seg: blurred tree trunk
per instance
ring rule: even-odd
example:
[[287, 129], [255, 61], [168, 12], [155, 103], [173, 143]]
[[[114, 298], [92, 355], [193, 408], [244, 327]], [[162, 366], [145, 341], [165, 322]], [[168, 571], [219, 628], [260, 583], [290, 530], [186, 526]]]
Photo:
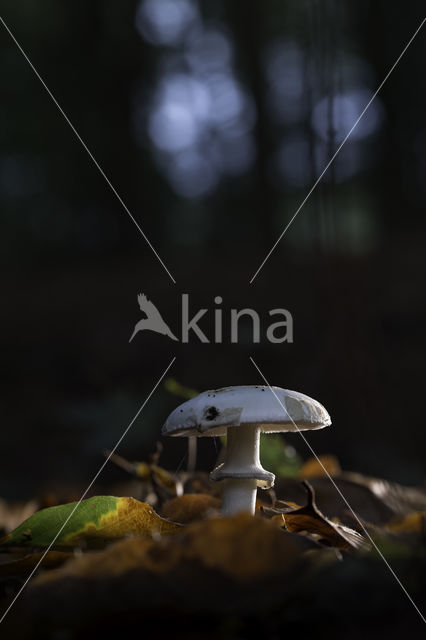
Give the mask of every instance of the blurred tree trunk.
[[254, 132], [257, 153], [250, 193], [249, 202], [255, 224], [254, 232], [260, 246], [267, 250], [276, 239], [278, 234], [274, 224], [274, 215], [277, 204], [276, 192], [268, 177], [268, 171], [271, 153], [270, 134], [265, 99], [265, 84], [262, 63], [262, 57], [264, 53], [265, 31], [265, 9], [262, 3], [255, 0], [247, 0], [242, 13], [240, 5], [232, 4], [228, 6], [229, 16], [238, 44], [238, 48], [241, 53], [241, 58], [238, 62], [242, 64], [246, 73], [246, 80], [248, 88], [251, 93], [256, 109], [256, 121]]

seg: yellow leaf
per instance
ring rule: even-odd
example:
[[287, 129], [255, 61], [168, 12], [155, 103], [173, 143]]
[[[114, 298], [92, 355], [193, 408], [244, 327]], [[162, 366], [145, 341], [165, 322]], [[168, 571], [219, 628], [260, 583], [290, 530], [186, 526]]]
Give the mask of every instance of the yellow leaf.
[[17, 528], [0, 541], [0, 546], [9, 547], [48, 547], [60, 530], [60, 533], [55, 542], [54, 549], [65, 549], [81, 546], [96, 548], [104, 546], [112, 541], [131, 535], [145, 536], [149, 537], [176, 532], [182, 526], [163, 519], [147, 504], [130, 497], [96, 496], [78, 503], [70, 503], [44, 509], [35, 513]]

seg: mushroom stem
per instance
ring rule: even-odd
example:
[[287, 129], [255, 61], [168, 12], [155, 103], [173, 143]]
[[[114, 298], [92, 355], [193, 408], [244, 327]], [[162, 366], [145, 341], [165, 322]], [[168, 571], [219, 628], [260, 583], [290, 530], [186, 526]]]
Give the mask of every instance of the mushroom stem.
[[253, 478], [229, 478], [224, 481], [224, 486], [221, 511], [223, 515], [233, 515], [240, 512], [248, 512], [253, 515], [255, 511], [257, 488], [257, 481]]
[[249, 468], [257, 468], [260, 464], [259, 451], [260, 453], [260, 431], [258, 425], [245, 425], [238, 428], [234, 427], [228, 427], [227, 431], [226, 452], [226, 456], [224, 468], [230, 467], [245, 470]]
[[[260, 466], [259, 452], [260, 442], [260, 431], [258, 425], [248, 425], [243, 427], [228, 427], [227, 432], [226, 457], [225, 462], [221, 470], [221, 475], [226, 478], [223, 492], [222, 513], [228, 515], [243, 511], [247, 511], [254, 515], [257, 489], [256, 471]], [[228, 471], [230, 476], [226, 477]]]

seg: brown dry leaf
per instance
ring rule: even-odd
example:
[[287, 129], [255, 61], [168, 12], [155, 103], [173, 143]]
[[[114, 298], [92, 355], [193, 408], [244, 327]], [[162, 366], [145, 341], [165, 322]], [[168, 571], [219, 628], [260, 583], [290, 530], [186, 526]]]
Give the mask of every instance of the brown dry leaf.
[[319, 539], [336, 548], [349, 550], [351, 549], [368, 548], [368, 544], [363, 536], [354, 530], [326, 518], [316, 505], [314, 491], [311, 485], [306, 480], [303, 483], [308, 494], [308, 501], [305, 507], [301, 507], [281, 501], [276, 501], [273, 508], [263, 510], [265, 514], [273, 517], [275, 523], [280, 523], [280, 517], [282, 518], [283, 524], [287, 531], [297, 533], [305, 532], [311, 535], [318, 536]]
[[[349, 472], [343, 472], [340, 476], [336, 476], [333, 481], [362, 522], [380, 526], [386, 524], [396, 517], [406, 515], [418, 511], [426, 511], [426, 488], [420, 487], [408, 487], [377, 478], [369, 477], [360, 474]], [[327, 477], [318, 477], [310, 480], [315, 492], [316, 503], [320, 510], [329, 518], [338, 517], [340, 522], [353, 527], [355, 523], [354, 516], [341, 498], [336, 488]], [[305, 492], [300, 480], [292, 478], [276, 478], [275, 489], [277, 497], [292, 501], [298, 504], [303, 504]]]
[[264, 518], [242, 514], [231, 518], [212, 519], [188, 525], [176, 535], [157, 540], [138, 538], [127, 539], [113, 544], [103, 551], [88, 552], [66, 563], [63, 567], [43, 573], [33, 580], [19, 602], [19, 618], [28, 630], [29, 637], [45, 637], [46, 620], [50, 629], [72, 629], [79, 638], [78, 630], [89, 625], [94, 630], [106, 620], [141, 618], [142, 626], [146, 616], [155, 616], [157, 626], [168, 615], [189, 613], [193, 615], [209, 613], [216, 615], [221, 612], [232, 615], [249, 614], [256, 610], [275, 610], [283, 605], [288, 597], [293, 597], [308, 568], [312, 568], [312, 559], [305, 554], [306, 544], [303, 538], [283, 531]]
[[161, 513], [163, 517], [174, 522], [186, 524], [201, 520], [220, 509], [221, 503], [219, 499], [207, 494], [198, 493], [200, 494], [187, 494], [171, 499], [164, 503]]
[[256, 498], [255, 507], [255, 514], [258, 515], [262, 516], [263, 514], [263, 508], [267, 508], [272, 506], [272, 500], [265, 500], [261, 498], [263, 497], [258, 497]]
[[378, 478], [371, 477], [361, 474], [353, 472], [344, 472], [341, 477], [347, 484], [351, 483], [359, 488], [365, 488], [373, 495], [395, 515], [407, 515], [415, 511], [426, 511], [426, 488], [422, 487], [409, 487]]
[[[280, 533], [272, 524], [260, 518], [242, 514], [230, 518], [216, 519], [198, 523], [191, 526], [178, 535], [180, 542], [185, 550], [185, 554], [188, 559], [197, 559], [206, 567], [217, 569], [239, 581], [249, 580], [262, 575], [266, 575], [280, 571], [294, 563], [301, 550], [296, 541], [287, 537], [282, 542], [275, 534]], [[266, 528], [264, 524], [271, 525]]]
[[341, 474], [341, 466], [336, 456], [332, 455], [321, 455], [316, 458], [313, 457], [304, 462], [299, 471], [298, 476], [303, 479], [308, 479], [318, 477], [327, 477], [327, 473], [332, 477]]
[[52, 569], [60, 566], [74, 557], [72, 552], [51, 551], [46, 554], [40, 552], [28, 554], [28, 553], [18, 558], [0, 563], [0, 577], [8, 577], [22, 575], [28, 575], [38, 564], [41, 559], [40, 566], [44, 569]]
[[142, 570], [157, 574], [169, 574], [173, 577], [173, 571], [188, 564], [200, 566], [206, 570], [216, 570], [239, 582], [244, 582], [289, 570], [297, 561], [304, 549], [303, 543], [292, 536], [284, 535], [267, 519], [241, 514], [233, 517], [211, 519], [189, 525], [170, 538], [166, 537], [158, 540], [134, 538], [115, 543], [105, 550], [97, 553], [89, 552], [69, 562], [61, 569], [41, 575], [33, 582], [37, 586], [71, 577], [101, 580], [114, 575], [120, 575], [132, 570]]

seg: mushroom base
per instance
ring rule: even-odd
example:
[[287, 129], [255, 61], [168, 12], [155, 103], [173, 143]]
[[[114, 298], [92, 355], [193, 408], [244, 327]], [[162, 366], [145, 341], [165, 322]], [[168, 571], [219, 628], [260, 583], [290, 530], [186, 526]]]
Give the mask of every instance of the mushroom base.
[[225, 483], [222, 502], [222, 515], [233, 515], [242, 512], [248, 512], [254, 515], [256, 502], [257, 488], [257, 482], [255, 478], [228, 478], [222, 481]]

